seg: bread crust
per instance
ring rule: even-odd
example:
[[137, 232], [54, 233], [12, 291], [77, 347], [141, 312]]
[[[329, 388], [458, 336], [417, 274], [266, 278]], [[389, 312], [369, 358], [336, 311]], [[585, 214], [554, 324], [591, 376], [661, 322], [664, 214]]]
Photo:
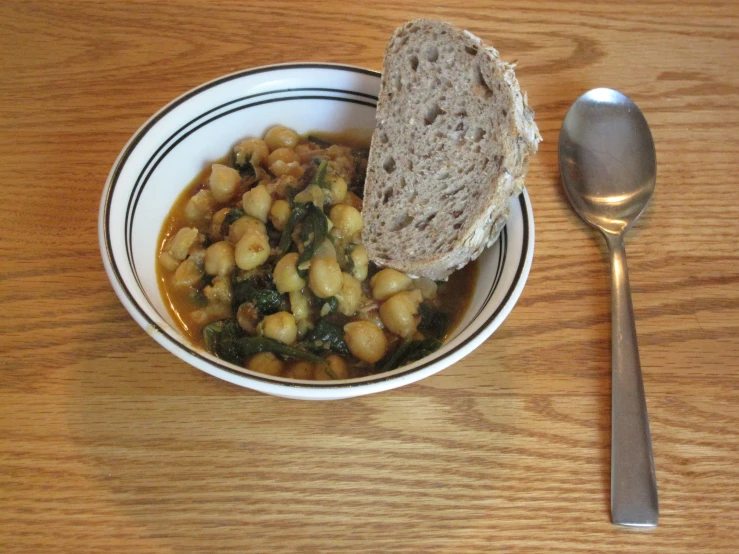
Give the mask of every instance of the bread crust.
[[522, 191], [530, 155], [536, 152], [540, 136], [525, 94], [521, 92], [512, 64], [502, 63], [495, 48], [486, 47], [478, 37], [442, 21], [419, 19], [405, 23], [394, 32], [386, 48], [377, 113], [377, 125], [373, 134], [365, 186], [363, 240], [371, 260], [380, 266], [388, 266], [412, 275], [442, 280], [480, 255], [484, 248], [494, 243], [507, 220], [509, 199]]

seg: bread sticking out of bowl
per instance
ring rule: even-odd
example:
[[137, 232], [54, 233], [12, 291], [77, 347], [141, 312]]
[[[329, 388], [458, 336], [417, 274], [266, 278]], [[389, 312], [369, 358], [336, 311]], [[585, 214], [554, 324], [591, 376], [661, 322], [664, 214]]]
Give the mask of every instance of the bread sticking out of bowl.
[[510, 198], [521, 193], [530, 155], [534, 154], [541, 139], [525, 94], [521, 91], [512, 65], [501, 61], [497, 51], [472, 34], [443, 21], [417, 19], [406, 23], [395, 31], [386, 48], [376, 118], [365, 183], [363, 240], [371, 260], [379, 266], [389, 267], [414, 275], [441, 281], [477, 257], [497, 239], [508, 218]]

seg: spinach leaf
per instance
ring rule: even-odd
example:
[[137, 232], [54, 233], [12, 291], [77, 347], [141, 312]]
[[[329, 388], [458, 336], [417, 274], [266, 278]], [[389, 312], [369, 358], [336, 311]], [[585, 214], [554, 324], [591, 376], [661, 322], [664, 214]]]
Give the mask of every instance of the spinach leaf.
[[246, 280], [239, 283], [234, 286], [233, 291], [234, 306], [238, 307], [245, 302], [251, 302], [263, 316], [273, 314], [281, 310], [282, 304], [282, 297], [278, 291], [269, 289], [260, 289], [255, 287], [250, 280]]
[[224, 237], [228, 235], [229, 230], [229, 226], [241, 217], [245, 215], [244, 211], [241, 208], [235, 207], [229, 210], [224, 219], [221, 225], [220, 230], [220, 234]]
[[254, 288], [261, 289], [273, 289], [272, 265], [268, 263], [266, 263], [258, 268], [250, 270], [245, 270], [237, 269], [232, 275], [232, 285], [235, 286], [243, 282], [248, 281]]
[[333, 296], [326, 299], [322, 301], [320, 313], [323, 316], [330, 315], [336, 313], [338, 310], [339, 305], [338, 300], [335, 296]]
[[269, 352], [283, 356], [307, 360], [316, 363], [326, 363], [321, 357], [301, 349], [289, 346], [276, 340], [265, 337], [243, 337], [237, 341], [239, 351], [242, 357], [245, 358], [257, 353], [265, 352]]
[[418, 330], [425, 336], [441, 340], [447, 332], [449, 324], [449, 316], [442, 312], [431, 307], [428, 303], [425, 302], [419, 305], [419, 313], [421, 320], [418, 326]]
[[301, 223], [298, 237], [301, 241], [303, 245], [303, 250], [297, 261], [297, 266], [311, 259], [321, 244], [326, 238], [328, 234], [328, 222], [326, 217], [322, 210], [311, 203], [307, 203], [306, 214]]
[[251, 161], [252, 152], [238, 152], [233, 149], [231, 156], [232, 165], [239, 173], [242, 178], [248, 177], [253, 179], [256, 175], [256, 170]]
[[207, 350], [216, 356], [226, 361], [237, 365], [241, 365], [243, 358], [240, 353], [237, 342], [242, 333], [238, 323], [233, 319], [224, 319], [212, 322], [203, 327], [202, 332], [204, 344]]
[[294, 206], [282, 232], [278, 248], [281, 254], [285, 254], [289, 251], [293, 241], [293, 234], [297, 226], [306, 216], [310, 203], [299, 203]]
[[328, 162], [325, 160], [320, 163], [309, 185], [316, 185], [322, 188], [328, 188], [328, 184], [326, 182], [326, 177], [328, 166]]
[[189, 295], [189, 299], [191, 303], [195, 306], [200, 307], [205, 307], [208, 301], [202, 289], [196, 289]]
[[344, 332], [341, 326], [330, 322], [325, 319], [320, 319], [313, 328], [308, 333], [304, 342], [307, 347], [315, 351], [321, 351], [330, 350], [346, 356], [350, 354], [349, 350], [344, 339]]
[[411, 363], [421, 359], [436, 351], [441, 345], [440, 340], [430, 338], [419, 340], [407, 340], [400, 342], [382, 359], [375, 365], [375, 372], [378, 373], [386, 372]]
[[322, 210], [310, 202], [296, 203], [282, 232], [278, 248], [281, 254], [287, 253], [290, 249], [295, 238], [301, 241], [303, 246], [303, 251], [299, 257], [297, 266], [311, 259], [315, 252], [328, 235], [328, 221]]

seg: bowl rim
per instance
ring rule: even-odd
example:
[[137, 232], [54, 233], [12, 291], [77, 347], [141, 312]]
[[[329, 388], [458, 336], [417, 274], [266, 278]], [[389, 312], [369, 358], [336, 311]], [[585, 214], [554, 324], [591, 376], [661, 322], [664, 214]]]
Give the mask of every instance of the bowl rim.
[[[147, 314], [134, 297], [119, 270], [113, 252], [109, 222], [111, 211], [111, 203], [116, 182], [127, 160], [141, 140], [159, 120], [182, 103], [211, 88], [235, 79], [277, 70], [306, 69], [328, 69], [360, 73], [380, 78], [380, 72], [353, 65], [332, 63], [298, 62], [267, 65], [243, 70], [224, 75], [193, 88], [163, 106], [135, 131], [119, 154], [108, 175], [101, 200], [99, 212], [99, 243], [105, 268], [114, 290], [126, 309], [140, 326], [161, 345], [191, 365], [203, 370], [201, 366], [181, 356], [178, 352], [231, 376], [227, 380], [238, 385], [249, 386], [238, 382], [242, 380], [261, 382], [269, 388], [328, 390], [334, 391], [379, 386], [384, 390], [382, 383], [399, 380], [405, 383], [417, 380], [413, 376], [446, 359], [453, 358], [452, 364], [465, 356], [490, 336], [500, 325], [510, 312], [520, 296], [533, 260], [534, 238], [534, 220], [529, 196], [525, 188], [518, 197], [523, 223], [522, 244], [519, 262], [508, 290], [495, 309], [468, 337], [441, 356], [419, 361], [397, 370], [371, 376], [337, 381], [302, 381], [262, 375], [242, 370], [189, 345], [179, 336], [172, 336]], [[376, 101], [376, 96], [352, 92], [364, 96], [370, 96]], [[501, 233], [501, 239], [507, 231], [506, 225]]]

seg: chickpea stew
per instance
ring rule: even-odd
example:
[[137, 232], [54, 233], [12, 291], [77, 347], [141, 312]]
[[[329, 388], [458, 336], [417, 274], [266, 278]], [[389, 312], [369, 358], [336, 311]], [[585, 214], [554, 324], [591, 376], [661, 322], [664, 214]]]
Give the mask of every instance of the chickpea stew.
[[235, 146], [229, 155], [205, 170], [179, 197], [161, 231], [157, 267], [161, 292], [172, 315], [190, 341], [226, 361], [268, 375], [307, 380], [346, 379], [384, 372], [418, 360], [439, 348], [470, 302], [477, 272], [475, 262], [456, 272], [445, 283], [416, 279], [390, 268], [380, 269], [371, 264], [361, 240], [362, 221], [362, 195], [368, 150], [327, 135], [302, 137], [287, 127], [275, 126], [261, 139], [248, 137]]

